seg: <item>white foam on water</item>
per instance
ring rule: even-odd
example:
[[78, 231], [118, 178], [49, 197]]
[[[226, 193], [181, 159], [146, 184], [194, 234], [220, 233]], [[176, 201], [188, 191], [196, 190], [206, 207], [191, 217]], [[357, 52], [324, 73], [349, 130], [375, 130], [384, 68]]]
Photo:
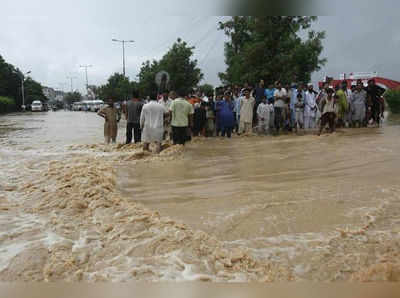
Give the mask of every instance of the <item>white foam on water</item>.
[[46, 232], [46, 237], [40, 240], [41, 241], [48, 247], [51, 247], [61, 242], [66, 241], [72, 242], [72, 240], [62, 237], [53, 232], [49, 231]]
[[[36, 215], [24, 213], [11, 217], [7, 215], [0, 216], [0, 224], [4, 225], [8, 228], [0, 234], [0, 238], [4, 238], [0, 246], [0, 271], [6, 268], [12, 259], [27, 248], [31, 247], [35, 244], [41, 242], [46, 235], [40, 231], [43, 229], [44, 221]], [[19, 236], [25, 233], [30, 233], [33, 229], [37, 229], [39, 233], [26, 239], [18, 239]]]
[[78, 240], [74, 242], [73, 246], [72, 247], [72, 252], [74, 252], [78, 251], [78, 250], [86, 247], [88, 243], [87, 236], [87, 230], [86, 232], [85, 230], [80, 232], [80, 236]]
[[0, 263], [0, 272], [7, 268], [9, 264], [12, 259], [13, 258], [26, 249], [31, 243], [27, 242], [23, 241], [25, 242], [19, 242], [6, 245], [7, 244], [2, 244], [0, 247], [0, 256], [1, 254]]

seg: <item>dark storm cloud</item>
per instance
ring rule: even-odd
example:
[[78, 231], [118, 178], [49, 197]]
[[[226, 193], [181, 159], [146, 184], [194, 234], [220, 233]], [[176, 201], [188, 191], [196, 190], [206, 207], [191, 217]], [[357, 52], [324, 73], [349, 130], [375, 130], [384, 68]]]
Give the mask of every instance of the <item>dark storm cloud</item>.
[[[60, 87], [60, 83], [68, 84], [64, 88], [69, 89], [68, 76], [77, 76], [74, 84], [83, 90], [85, 82], [83, 70], [78, 67], [82, 64], [92, 64], [93, 68], [89, 69], [89, 83], [103, 84], [113, 72], [122, 72], [122, 50], [120, 45], [112, 42], [111, 38], [136, 40], [134, 44], [127, 45], [127, 74], [131, 79], [135, 79], [142, 62], [155, 58], [159, 59], [179, 36], [190, 44], [196, 46], [195, 55], [205, 75], [205, 82], [219, 84], [217, 73], [225, 70], [224, 55], [224, 33], [217, 30], [217, 22], [227, 17], [212, 17], [215, 11], [220, 15], [225, 15], [234, 8], [231, 1], [179, 1], [108, 1], [104, 0], [74, 1], [56, 1], [46, 0], [38, 1], [22, 0], [18, 1], [2, 0], [3, 16], [0, 20], [0, 53], [6, 60], [24, 70], [32, 70], [32, 77], [50, 87]], [[328, 58], [328, 63], [321, 71], [313, 76], [314, 82], [325, 74], [336, 76], [341, 72], [376, 71], [385, 76], [400, 80], [399, 64], [397, 57], [400, 39], [400, 35], [396, 32], [400, 22], [395, 15], [399, 10], [400, 6], [397, 1], [358, 1], [354, 3], [335, 1], [323, 1], [316, 7], [327, 15], [341, 15], [333, 17], [321, 17], [314, 27], [317, 30], [325, 30], [327, 34], [323, 56]], [[314, 1], [307, 1], [307, 6]]]

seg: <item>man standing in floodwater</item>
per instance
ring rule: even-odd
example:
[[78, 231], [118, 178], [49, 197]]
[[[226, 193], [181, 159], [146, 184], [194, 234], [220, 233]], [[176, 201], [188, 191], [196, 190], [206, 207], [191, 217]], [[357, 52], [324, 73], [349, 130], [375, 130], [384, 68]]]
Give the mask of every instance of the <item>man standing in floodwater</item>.
[[316, 125], [316, 115], [317, 109], [316, 96], [312, 83], [308, 84], [308, 89], [305, 93], [304, 103], [305, 107], [304, 108], [304, 129], [314, 129]]
[[274, 97], [275, 88], [274, 87], [271, 83], [266, 90], [265, 88], [265, 95], [267, 99], [267, 102], [269, 102], [273, 101]]
[[374, 79], [372, 79], [368, 81], [367, 94], [371, 111], [369, 120], [368, 118], [367, 120], [367, 124], [371, 118], [372, 118], [375, 124], [379, 127], [381, 117], [383, 117], [383, 105], [380, 98], [381, 97], [381, 93], [377, 85], [376, 84]]
[[367, 93], [363, 88], [362, 81], [358, 81], [357, 84], [356, 88], [352, 94], [350, 98], [350, 109], [351, 113], [352, 127], [356, 127], [356, 123], [358, 123], [358, 127], [363, 127], [366, 116]]
[[250, 97], [250, 93], [249, 89], [245, 89], [244, 92], [244, 97], [241, 99], [240, 104], [240, 118], [239, 133], [249, 133], [252, 131], [253, 113], [254, 105], [256, 100], [252, 97]]
[[187, 139], [188, 128], [193, 126], [192, 125], [194, 110], [192, 105], [184, 99], [185, 95], [184, 91], [181, 90], [177, 92], [178, 97], [172, 102], [170, 108], [171, 123], [173, 139], [173, 142], [175, 145], [178, 144], [184, 145], [186, 143]]
[[234, 111], [234, 105], [231, 99], [231, 95], [229, 91], [227, 91], [224, 96], [224, 100], [220, 101], [216, 107], [218, 117], [220, 120], [222, 135], [222, 137], [225, 137], [225, 135], [229, 138], [231, 138], [231, 136], [235, 122], [233, 109]]
[[114, 103], [112, 99], [107, 100], [107, 107], [104, 108], [100, 110], [97, 114], [105, 119], [104, 128], [104, 135], [106, 144], [109, 144], [112, 140], [112, 143], [116, 143], [117, 134], [118, 130], [118, 124], [119, 120], [118, 113], [115, 107], [114, 108]]
[[337, 115], [337, 127], [343, 127], [343, 129], [346, 125], [346, 117], [348, 110], [347, 86], [347, 81], [343, 80], [341, 84], [340, 88], [336, 93], [336, 94], [339, 98], [337, 105], [338, 112]]
[[336, 108], [336, 99], [337, 101], [338, 97], [336, 94], [334, 98], [334, 92], [333, 88], [329, 88], [327, 91], [327, 95], [324, 95], [320, 102], [322, 114], [321, 119], [319, 134], [317, 135], [321, 135], [322, 132], [327, 124], [329, 124], [330, 133], [333, 133], [335, 129], [335, 120], [336, 116], [335, 112]]
[[150, 143], [154, 142], [156, 145], [156, 153], [159, 153], [161, 150], [161, 143], [163, 138], [164, 132], [164, 116], [168, 111], [163, 105], [157, 102], [156, 95], [152, 95], [150, 102], [144, 105], [141, 113], [140, 122], [140, 127], [142, 130], [142, 141], [144, 145], [142, 149], [149, 151]]
[[287, 98], [287, 93], [286, 89], [283, 88], [281, 82], [277, 81], [276, 84], [276, 88], [274, 94], [274, 99], [275, 105], [274, 103], [275, 124], [275, 129], [278, 134], [281, 127], [283, 128], [284, 126], [284, 119], [283, 115], [285, 106], [286, 96]]
[[126, 144], [130, 144], [132, 141], [132, 129], [134, 133], [134, 142], [138, 144], [141, 140], [140, 118], [142, 109], [143, 108], [143, 104], [138, 97], [138, 94], [135, 90], [133, 93], [133, 98], [127, 102], [124, 112], [125, 112], [125, 116], [127, 120], [126, 139]]

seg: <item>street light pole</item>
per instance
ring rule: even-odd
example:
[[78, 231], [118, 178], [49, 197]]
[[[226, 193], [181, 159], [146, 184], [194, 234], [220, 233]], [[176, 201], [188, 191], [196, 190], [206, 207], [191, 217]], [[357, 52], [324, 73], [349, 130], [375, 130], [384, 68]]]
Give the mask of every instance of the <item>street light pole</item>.
[[125, 65], [125, 42], [123, 39], [122, 43], [123, 51], [123, 72], [124, 78], [126, 73], [125, 68], [126, 70]]
[[24, 112], [26, 110], [25, 101], [24, 83], [24, 76], [29, 74], [32, 72], [30, 71], [26, 72], [28, 73], [22, 74], [21, 81], [21, 85], [22, 99], [23, 103], [22, 101], [22, 108]]
[[67, 79], [70, 79], [71, 83], [71, 93], [73, 93], [73, 79], [76, 79], [76, 77], [67, 77]]
[[80, 68], [85, 68], [86, 78], [86, 83], [87, 95], [88, 93], [88, 74], [87, 69], [94, 66], [90, 65], [81, 65]]
[[123, 72], [124, 78], [126, 73], [125, 68], [125, 43], [134, 43], [134, 41], [132, 40], [122, 40], [112, 39], [113, 42], [117, 42], [122, 43], [123, 55]]

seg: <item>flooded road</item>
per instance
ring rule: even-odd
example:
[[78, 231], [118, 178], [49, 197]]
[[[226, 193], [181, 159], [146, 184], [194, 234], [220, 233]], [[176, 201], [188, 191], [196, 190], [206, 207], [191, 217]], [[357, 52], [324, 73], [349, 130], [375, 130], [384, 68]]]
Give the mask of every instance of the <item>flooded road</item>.
[[[361, 223], [362, 219], [356, 216], [349, 216], [350, 212], [356, 208], [373, 206], [384, 196], [380, 193], [386, 188], [396, 185], [400, 162], [398, 153], [399, 144], [399, 133], [395, 130], [366, 129], [350, 131], [332, 136], [316, 136], [265, 138], [260, 137], [225, 140], [213, 139], [204, 144], [193, 148], [186, 154], [184, 159], [161, 165], [138, 165], [133, 168], [123, 166], [120, 172], [120, 186], [124, 194], [166, 214], [190, 224], [194, 227], [217, 235], [219, 239], [230, 240], [277, 236], [287, 234], [330, 231], [340, 227]], [[376, 196], [372, 201], [371, 192], [376, 192]]]
[[[161, 156], [143, 155], [140, 147], [102, 146], [102, 119], [91, 113], [61, 111], [35, 114], [18, 114], [0, 117], [0, 177], [2, 182], [0, 186], [0, 280], [187, 280], [244, 281], [308, 280], [323, 281], [346, 280], [398, 280], [400, 273], [399, 259], [400, 247], [400, 184], [400, 128], [395, 120], [380, 128], [347, 129], [319, 137], [314, 135], [269, 137], [235, 137], [231, 140], [214, 138], [209, 140], [197, 139], [184, 149], [171, 147]], [[124, 123], [120, 122], [118, 142], [123, 143], [125, 136]]]

